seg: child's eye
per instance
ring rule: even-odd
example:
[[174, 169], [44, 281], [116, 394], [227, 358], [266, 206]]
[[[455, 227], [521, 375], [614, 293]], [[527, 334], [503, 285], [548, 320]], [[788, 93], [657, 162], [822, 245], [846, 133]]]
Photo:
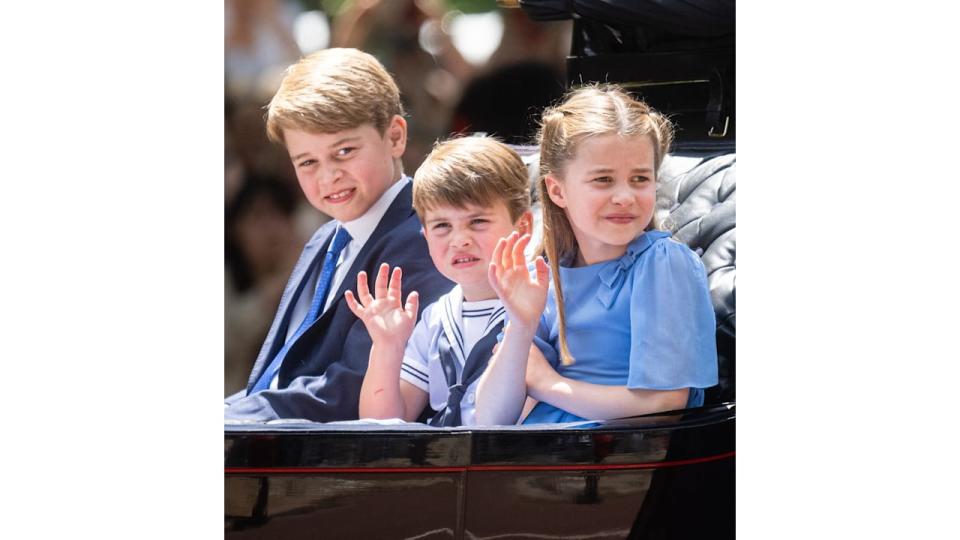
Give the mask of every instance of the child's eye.
[[303, 168], [308, 167], [316, 163], [316, 160], [312, 159], [306, 159], [308, 160], [304, 160], [297, 164], [298, 168]]
[[610, 183], [614, 180], [611, 177], [607, 176], [601, 176], [603, 177], [598, 177], [593, 179], [592, 181], [598, 183], [607, 184], [605, 183]]
[[353, 153], [357, 149], [354, 147], [345, 147], [338, 149], [335, 154], [339, 158], [345, 157]]
[[650, 180], [650, 178], [645, 176], [633, 176], [631, 180], [636, 183], [642, 183], [646, 182]]
[[486, 224], [489, 223], [489, 220], [484, 218], [476, 218], [469, 221], [472, 226], [480, 225], [481, 226]]
[[444, 232], [449, 229], [450, 229], [450, 224], [448, 223], [436, 223], [430, 228], [434, 231], [440, 232]]

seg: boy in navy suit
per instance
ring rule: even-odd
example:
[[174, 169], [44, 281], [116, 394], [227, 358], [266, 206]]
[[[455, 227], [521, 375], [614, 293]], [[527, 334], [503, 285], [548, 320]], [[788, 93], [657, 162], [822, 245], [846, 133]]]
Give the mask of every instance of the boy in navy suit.
[[326, 49], [310, 55], [289, 67], [267, 110], [268, 138], [286, 147], [304, 195], [315, 208], [335, 218], [320, 228], [307, 243], [284, 290], [277, 313], [255, 363], [246, 389], [226, 399], [225, 419], [264, 421], [282, 418], [328, 421], [357, 419], [359, 395], [372, 343], [365, 326], [351, 311], [342, 297], [361, 271], [371, 274], [383, 262], [404, 267], [409, 288], [417, 290], [428, 305], [454, 286], [433, 267], [412, 202], [412, 180], [403, 174], [401, 158], [406, 145], [407, 129], [396, 83], [373, 56], [354, 49]]

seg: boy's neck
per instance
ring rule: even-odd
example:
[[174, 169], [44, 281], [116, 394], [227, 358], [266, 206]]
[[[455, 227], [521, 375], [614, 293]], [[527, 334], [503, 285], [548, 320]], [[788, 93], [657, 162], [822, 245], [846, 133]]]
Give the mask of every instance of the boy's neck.
[[488, 287], [487, 289], [473, 288], [469, 289], [461, 285], [461, 289], [463, 294], [463, 300], [469, 302], [474, 302], [497, 299], [498, 297], [494, 290]]

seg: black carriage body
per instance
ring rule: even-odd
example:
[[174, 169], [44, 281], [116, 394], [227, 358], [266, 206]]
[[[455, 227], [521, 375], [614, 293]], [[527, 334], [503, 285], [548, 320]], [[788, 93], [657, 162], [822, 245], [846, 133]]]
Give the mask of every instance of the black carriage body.
[[655, 415], [563, 428], [440, 429], [423, 426], [383, 426], [292, 424], [270, 430], [228, 426], [225, 450], [226, 538], [646, 538], [732, 538], [735, 407], [727, 404], [668, 414]]

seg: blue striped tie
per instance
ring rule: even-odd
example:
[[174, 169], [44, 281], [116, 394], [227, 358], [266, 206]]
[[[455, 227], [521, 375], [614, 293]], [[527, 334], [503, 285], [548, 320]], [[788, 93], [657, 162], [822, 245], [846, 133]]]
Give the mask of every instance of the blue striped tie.
[[294, 334], [276, 355], [249, 393], [252, 394], [267, 389], [281, 365], [285, 356], [291, 347], [319, 316], [321, 308], [324, 304], [330, 284], [332, 280], [339, 256], [346, 244], [352, 239], [348, 232], [341, 226], [339, 226], [326, 253], [313, 300], [306, 316]]

